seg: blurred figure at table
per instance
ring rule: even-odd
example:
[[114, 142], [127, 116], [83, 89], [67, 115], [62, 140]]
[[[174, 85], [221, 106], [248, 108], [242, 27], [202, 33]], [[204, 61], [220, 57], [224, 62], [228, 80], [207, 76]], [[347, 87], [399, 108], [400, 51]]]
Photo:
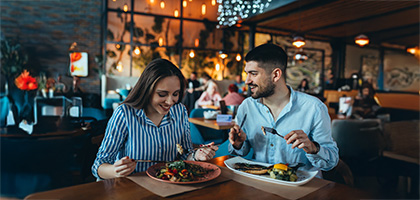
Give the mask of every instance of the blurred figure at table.
[[219, 101], [223, 99], [218, 91], [218, 89], [217, 85], [212, 82], [209, 83], [205, 91], [202, 93], [200, 97], [197, 101], [197, 105], [200, 107], [211, 107], [213, 106], [218, 107], [219, 105]]
[[240, 94], [244, 94], [245, 90], [246, 92], [246, 87], [247, 87], [244, 81], [242, 81], [242, 76], [239, 74], [235, 76], [235, 83], [233, 83], [237, 86], [238, 90], [239, 95]]
[[[108, 123], [103, 141], [98, 151], [97, 156], [92, 167], [92, 172], [95, 177], [99, 179], [106, 179], [127, 176], [135, 172], [145, 171], [157, 162], [136, 162], [137, 159], [142, 160], [171, 161], [181, 159], [205, 161], [211, 159], [215, 154], [217, 147], [211, 144], [205, 147], [194, 150], [192, 145], [187, 111], [184, 105], [180, 103], [182, 97], [186, 86], [184, 77], [181, 72], [174, 64], [167, 60], [163, 59], [156, 59], [149, 63], [136, 84], [123, 103], [116, 108]], [[184, 150], [183, 154], [178, 153], [177, 148], [177, 144], [181, 145]]]
[[55, 87], [55, 91], [56, 95], [61, 95], [66, 93], [67, 92], [67, 88], [66, 84], [62, 81], [62, 76], [60, 75], [58, 75], [56, 80]]
[[[330, 170], [336, 166], [339, 160], [337, 145], [333, 139], [331, 133], [331, 123], [327, 108], [324, 103], [317, 98], [307, 94], [299, 92], [295, 92], [291, 87], [287, 85], [285, 79], [287, 63], [287, 53], [280, 47], [273, 44], [263, 44], [253, 49], [246, 55], [245, 60], [246, 61], [245, 70], [247, 74], [246, 83], [249, 86], [252, 98], [245, 99], [239, 107], [235, 120], [237, 124], [243, 124], [242, 128], [237, 125], [230, 129], [229, 138], [229, 152], [241, 156], [246, 156], [252, 147], [254, 151], [253, 159], [259, 162], [269, 163], [273, 164], [278, 163], [287, 163], [291, 164], [304, 163], [303, 170]], [[262, 126], [275, 129], [283, 137], [267, 132], [264, 134], [262, 130]]]
[[80, 85], [81, 80], [80, 79], [79, 77], [75, 76], [73, 76], [72, 88], [71, 89], [68, 93], [67, 96], [70, 97], [83, 97], [84, 92]]
[[297, 91], [304, 92], [306, 93], [309, 92], [309, 83], [307, 79], [305, 78], [303, 78], [301, 82], [297, 88]]
[[380, 106], [379, 106], [374, 98], [375, 94], [375, 89], [374, 91], [373, 85], [368, 82], [364, 82], [361, 87], [359, 93], [355, 98], [353, 105], [351, 118], [361, 119], [368, 118], [376, 118], [378, 110], [380, 110]]
[[238, 93], [238, 87], [234, 84], [230, 84], [228, 87], [228, 94], [221, 100], [224, 100], [226, 105], [228, 106], [231, 105], [237, 105], [241, 104], [244, 99], [245, 99], [242, 95]]
[[197, 79], [197, 74], [195, 71], [191, 73], [190, 77], [187, 81], [187, 85], [188, 87], [186, 91], [187, 91], [183, 98], [182, 102], [186, 107], [188, 111], [189, 114], [193, 108], [194, 110], [195, 104], [195, 103], [200, 96], [202, 92], [203, 91], [193, 91], [197, 88], [200, 87], [200, 83]]

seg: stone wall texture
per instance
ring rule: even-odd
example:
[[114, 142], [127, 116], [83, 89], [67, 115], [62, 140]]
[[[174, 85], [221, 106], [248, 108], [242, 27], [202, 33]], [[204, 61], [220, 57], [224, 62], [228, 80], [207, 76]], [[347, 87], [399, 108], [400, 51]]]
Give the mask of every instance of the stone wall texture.
[[24, 67], [30, 70], [38, 72], [44, 72], [49, 76], [54, 78], [58, 75], [62, 75], [64, 82], [69, 84], [70, 88], [72, 78], [69, 72], [69, 48], [73, 42], [77, 42], [77, 51], [81, 51], [88, 52], [89, 58], [89, 76], [81, 78], [81, 87], [88, 93], [100, 94], [100, 80], [99, 75], [93, 69], [98, 67], [93, 58], [101, 53], [101, 22], [102, 0], [96, 0], [2, 0], [0, 3], [0, 16], [1, 34], [5, 37], [18, 40], [24, 50], [28, 55], [28, 64]]

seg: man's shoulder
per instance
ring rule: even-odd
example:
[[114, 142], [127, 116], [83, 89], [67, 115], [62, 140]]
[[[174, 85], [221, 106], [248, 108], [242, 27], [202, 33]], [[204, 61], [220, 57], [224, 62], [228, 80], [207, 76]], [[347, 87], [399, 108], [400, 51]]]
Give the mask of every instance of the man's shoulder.
[[314, 104], [320, 106], [325, 104], [318, 98], [312, 95], [301, 92], [296, 91], [294, 92], [295, 96], [294, 101], [299, 104], [305, 104], [310, 103], [312, 105]]

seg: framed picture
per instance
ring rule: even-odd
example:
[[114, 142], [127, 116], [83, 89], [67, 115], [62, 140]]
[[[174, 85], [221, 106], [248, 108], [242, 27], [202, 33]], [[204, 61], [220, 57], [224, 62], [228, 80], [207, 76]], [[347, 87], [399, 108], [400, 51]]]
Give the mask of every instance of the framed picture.
[[72, 52], [69, 54], [70, 58], [70, 64], [69, 68], [71, 76], [79, 76], [84, 77], [88, 76], [88, 53], [86, 52]]

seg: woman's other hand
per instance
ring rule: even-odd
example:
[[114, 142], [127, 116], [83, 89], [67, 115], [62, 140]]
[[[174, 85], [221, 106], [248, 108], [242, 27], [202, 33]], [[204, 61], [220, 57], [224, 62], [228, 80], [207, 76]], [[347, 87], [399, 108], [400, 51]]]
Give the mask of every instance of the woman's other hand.
[[213, 142], [206, 145], [202, 145], [201, 147], [197, 149], [195, 154], [194, 155], [194, 159], [198, 161], [206, 161], [211, 159], [214, 157], [215, 153], [218, 149], [218, 146], [215, 146]]
[[136, 166], [136, 162], [132, 159], [131, 159], [127, 156], [117, 161], [113, 164], [115, 176], [118, 177], [124, 177], [129, 175], [134, 171]]

